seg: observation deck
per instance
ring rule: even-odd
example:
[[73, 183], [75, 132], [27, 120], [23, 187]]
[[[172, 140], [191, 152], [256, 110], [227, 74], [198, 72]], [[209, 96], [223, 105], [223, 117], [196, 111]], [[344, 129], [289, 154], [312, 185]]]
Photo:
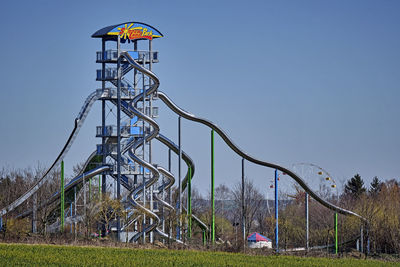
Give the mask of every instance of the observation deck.
[[[150, 56], [152, 56], [152, 63], [157, 63], [159, 62], [158, 57], [158, 51], [152, 51], [151, 53], [148, 51], [125, 51], [128, 52], [131, 57], [139, 63], [141, 64], [146, 63], [144, 64], [149, 64], [150, 62]], [[97, 51], [96, 54], [96, 63], [117, 63], [118, 59], [118, 51], [116, 50], [107, 50], [102, 53], [102, 51]], [[122, 62], [126, 62], [125, 58], [124, 60], [123, 58]]]

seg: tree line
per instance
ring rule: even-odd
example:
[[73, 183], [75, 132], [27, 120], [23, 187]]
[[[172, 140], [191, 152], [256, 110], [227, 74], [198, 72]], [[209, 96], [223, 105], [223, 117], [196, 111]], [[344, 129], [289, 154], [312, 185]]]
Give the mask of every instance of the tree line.
[[[400, 191], [399, 184], [395, 179], [382, 181], [375, 176], [370, 184], [366, 186], [360, 175], [356, 174], [345, 182], [342, 192], [337, 196], [327, 196], [327, 200], [336, 205], [354, 211], [367, 219], [368, 223], [364, 225], [357, 217], [338, 215], [339, 250], [344, 251], [354, 248], [356, 240], [360, 238], [360, 227], [364, 226], [364, 247], [369, 242], [371, 253], [400, 253]], [[57, 224], [60, 215], [57, 202], [50, 205], [43, 205], [52, 195], [60, 189], [60, 173], [54, 170], [48, 180], [35, 195], [11, 213], [2, 218], [3, 222], [2, 236], [11, 235], [20, 239], [32, 232], [32, 214], [22, 219], [15, 219], [35, 207], [41, 207], [36, 213], [36, 232], [41, 235], [46, 235], [50, 226]], [[66, 202], [83, 217], [78, 224], [70, 222], [66, 226], [65, 231], [90, 237], [94, 233], [109, 229], [117, 215], [129, 221], [128, 216], [136, 217], [136, 214], [126, 213], [122, 203], [113, 200], [109, 194], [100, 197], [97, 183], [92, 183], [92, 191], [84, 208], [82, 193], [78, 194], [77, 208], [72, 206], [72, 200], [66, 196]], [[234, 247], [241, 247], [243, 242], [242, 223], [242, 184], [238, 182], [230, 187], [221, 183], [215, 189], [216, 236], [218, 242], [228, 244]], [[279, 221], [280, 248], [287, 249], [305, 246], [305, 193], [300, 187], [295, 186], [294, 193], [289, 196], [280, 194]], [[273, 199], [266, 199], [261, 189], [254, 184], [251, 179], [245, 179], [244, 194], [245, 236], [256, 231], [272, 239], [274, 238], [275, 224]], [[17, 169], [3, 167], [0, 171], [0, 208], [7, 206], [29, 189], [32, 184], [44, 173], [45, 169], [38, 164], [35, 168]], [[309, 203], [309, 242], [311, 247], [334, 244], [334, 213], [310, 198]], [[210, 227], [211, 218], [210, 195], [202, 196], [197, 189], [193, 187], [192, 198], [192, 212]], [[177, 217], [176, 212], [165, 209], [163, 213], [165, 220], [165, 232], [171, 233], [170, 229], [176, 229]], [[202, 243], [203, 231], [194, 221], [190, 243]], [[133, 230], [140, 230], [142, 222], [140, 220], [127, 227]], [[185, 214], [181, 216], [184, 222], [188, 220]], [[74, 171], [79, 172], [79, 166], [75, 166]], [[173, 201], [176, 202], [176, 195], [172, 195]], [[184, 193], [183, 204], [187, 201]], [[106, 225], [105, 229], [101, 229], [101, 225]], [[185, 225], [183, 231], [189, 231]]]
[[[375, 177], [367, 187], [360, 175], [356, 174], [345, 182], [342, 192], [337, 195], [329, 195], [325, 198], [331, 203], [355, 212], [367, 219], [368, 223], [363, 223], [359, 218], [352, 216], [338, 215], [338, 233], [339, 251], [345, 252], [355, 247], [357, 240], [361, 243], [360, 229], [363, 228], [364, 252], [367, 248], [368, 241], [371, 253], [400, 253], [400, 187], [398, 182], [394, 179], [382, 181]], [[305, 192], [298, 186], [294, 186], [295, 193], [290, 195], [279, 193], [279, 226], [280, 248], [287, 249], [292, 248], [305, 247]], [[241, 242], [242, 237], [241, 228], [241, 211], [242, 207], [241, 190], [241, 183], [237, 183], [230, 188], [225, 185], [220, 185], [215, 188], [216, 208], [216, 235], [223, 240], [228, 240], [232, 243]], [[256, 187], [250, 179], [245, 179], [244, 210], [246, 220], [245, 225], [246, 236], [255, 231], [264, 235], [273, 240], [275, 231], [274, 200], [266, 199], [260, 189]], [[328, 209], [310, 198], [309, 203], [309, 242], [311, 247], [331, 245], [335, 243], [334, 220], [335, 212]], [[196, 192], [195, 210], [205, 221], [210, 222], [210, 207], [209, 196], [205, 197]]]

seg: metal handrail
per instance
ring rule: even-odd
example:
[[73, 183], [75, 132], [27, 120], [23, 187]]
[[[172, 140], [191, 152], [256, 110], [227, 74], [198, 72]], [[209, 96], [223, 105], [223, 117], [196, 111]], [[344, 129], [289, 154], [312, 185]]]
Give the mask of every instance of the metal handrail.
[[[118, 50], [114, 49], [111, 49], [103, 51], [96, 51], [96, 61], [100, 61], [113, 60], [117, 61], [118, 59]], [[145, 58], [149, 58], [149, 55], [150, 51], [146, 50], [127, 50], [122, 52], [137, 52], [138, 54], [138, 58], [141, 59]], [[156, 60], [158, 60], [158, 51], [151, 51], [153, 55], [152, 56], [153, 61]], [[104, 56], [105, 54], [106, 56], [106, 57]]]

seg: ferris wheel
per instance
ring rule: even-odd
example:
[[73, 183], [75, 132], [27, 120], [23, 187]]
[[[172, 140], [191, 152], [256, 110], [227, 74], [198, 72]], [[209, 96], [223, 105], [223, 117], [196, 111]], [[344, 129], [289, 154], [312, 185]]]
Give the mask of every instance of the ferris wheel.
[[[297, 163], [292, 165], [292, 169], [296, 172], [319, 197], [329, 202], [338, 202], [338, 190], [336, 182], [332, 177], [329, 172], [315, 164], [309, 163]], [[307, 192], [305, 195], [305, 214], [306, 224], [305, 229], [306, 249], [309, 250], [311, 244], [316, 242], [315, 238], [310, 237], [310, 233], [317, 231], [319, 233], [324, 228], [324, 224], [321, 225], [321, 221], [328, 222], [329, 214], [322, 210], [314, 208], [312, 210], [313, 216], [309, 219], [309, 198]], [[337, 213], [334, 216], [336, 244], [337, 244]], [[318, 221], [318, 224], [313, 223], [313, 221]], [[309, 230], [311, 226], [313, 230]], [[337, 251], [337, 245], [336, 246], [336, 253]]]
[[338, 188], [336, 182], [332, 177], [328, 171], [317, 165], [312, 163], [297, 163], [292, 165], [292, 169], [310, 186], [312, 190], [318, 194], [318, 196], [328, 201], [335, 201], [338, 197]]

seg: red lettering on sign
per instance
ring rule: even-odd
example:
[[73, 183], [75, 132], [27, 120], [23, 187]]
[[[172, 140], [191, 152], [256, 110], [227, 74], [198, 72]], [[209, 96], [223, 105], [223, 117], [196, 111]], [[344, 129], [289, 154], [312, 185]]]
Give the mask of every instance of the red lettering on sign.
[[141, 37], [142, 33], [142, 31], [140, 30], [129, 30], [128, 34], [128, 38], [131, 40], [136, 39]]

